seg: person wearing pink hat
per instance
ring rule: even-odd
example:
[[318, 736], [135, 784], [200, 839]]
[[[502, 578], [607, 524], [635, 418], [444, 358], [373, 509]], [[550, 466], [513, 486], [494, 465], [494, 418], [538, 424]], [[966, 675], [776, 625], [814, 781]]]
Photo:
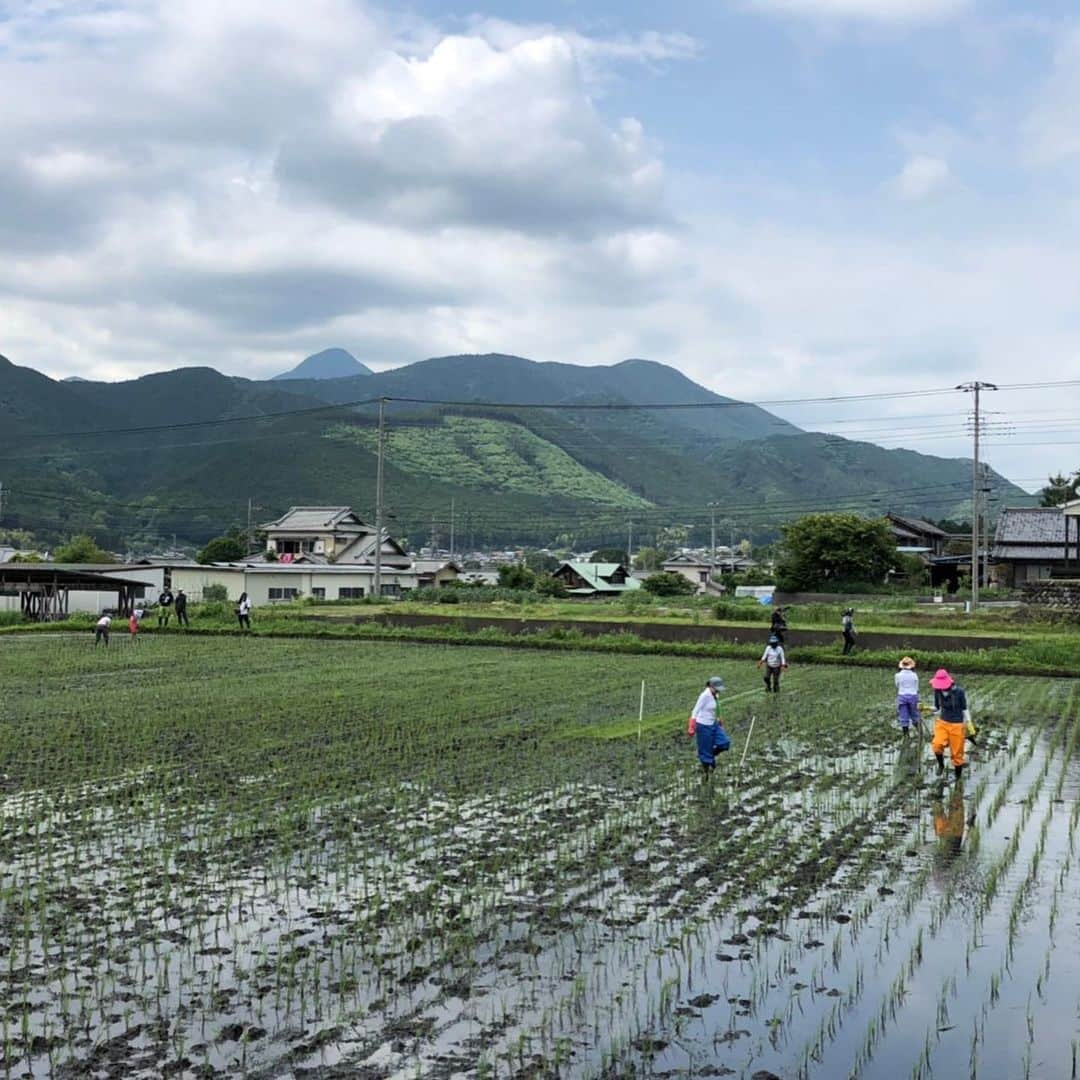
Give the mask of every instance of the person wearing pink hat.
[[965, 763], [964, 755], [966, 734], [965, 713], [968, 707], [964, 689], [957, 685], [947, 670], [943, 668], [938, 670], [929, 682], [935, 693], [935, 710], [937, 715], [931, 747], [937, 761], [937, 772], [940, 777], [944, 771], [944, 750], [949, 747], [955, 780], [960, 781]]

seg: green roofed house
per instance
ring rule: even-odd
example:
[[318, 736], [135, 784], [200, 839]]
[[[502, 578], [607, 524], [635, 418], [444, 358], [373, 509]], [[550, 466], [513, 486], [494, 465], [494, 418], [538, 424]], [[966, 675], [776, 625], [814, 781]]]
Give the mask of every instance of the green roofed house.
[[617, 563], [593, 563], [572, 561], [562, 563], [551, 575], [562, 582], [571, 596], [594, 597], [615, 595], [639, 589], [641, 585], [640, 581], [632, 577], [626, 567]]

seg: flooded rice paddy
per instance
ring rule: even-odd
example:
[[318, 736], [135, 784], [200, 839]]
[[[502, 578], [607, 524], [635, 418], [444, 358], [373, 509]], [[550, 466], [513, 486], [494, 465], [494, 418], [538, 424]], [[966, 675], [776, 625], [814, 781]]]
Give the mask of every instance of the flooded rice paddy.
[[[153, 638], [96, 651], [82, 638], [0, 639], [0, 1069], [5, 1077], [744, 1077], [1076, 1077], [1080, 1027], [1079, 698], [1073, 681], [963, 676], [983, 731], [964, 782], [938, 784], [924, 739], [899, 736], [892, 715], [892, 671], [793, 667], [778, 698], [765, 699], [752, 663], [718, 663], [730, 689], [722, 708], [734, 747], [704, 785], [685, 731], [685, 715], [711, 668], [699, 661], [345, 642]], [[637, 723], [641, 680], [646, 682], [644, 722]], [[754, 737], [740, 768], [752, 714]]]

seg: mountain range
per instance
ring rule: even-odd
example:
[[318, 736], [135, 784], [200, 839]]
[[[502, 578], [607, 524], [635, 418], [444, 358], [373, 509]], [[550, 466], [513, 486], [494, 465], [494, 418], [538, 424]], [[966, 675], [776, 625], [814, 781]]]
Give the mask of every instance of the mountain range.
[[313, 379], [317, 380], [343, 378], [356, 375], [369, 375], [373, 372], [344, 349], [335, 347], [323, 350], [306, 358], [294, 368], [273, 377], [274, 380]]
[[[326, 378], [318, 353], [282, 378], [259, 381], [226, 376], [210, 368], [184, 368], [118, 383], [57, 381], [0, 357], [0, 479], [7, 495], [4, 526], [30, 529], [48, 539], [87, 529], [107, 545], [137, 549], [163, 536], [198, 543], [234, 524], [264, 521], [297, 504], [349, 505], [371, 516], [376, 478], [378, 398], [386, 401], [385, 501], [392, 528], [418, 546], [434, 532], [446, 544], [452, 516], [458, 545], [521, 542], [613, 543], [632, 530], [646, 543], [664, 526], [687, 526], [692, 539], [706, 541], [714, 518], [721, 522], [721, 537], [774, 534], [780, 523], [812, 510], [835, 508], [961, 518], [967, 513], [971, 461], [940, 458], [802, 430], [759, 407], [717, 395], [663, 364], [634, 358], [608, 367], [536, 362], [508, 355], [447, 356], [383, 372]], [[1030, 503], [1030, 495], [993, 473], [990, 482], [1002, 503]]]

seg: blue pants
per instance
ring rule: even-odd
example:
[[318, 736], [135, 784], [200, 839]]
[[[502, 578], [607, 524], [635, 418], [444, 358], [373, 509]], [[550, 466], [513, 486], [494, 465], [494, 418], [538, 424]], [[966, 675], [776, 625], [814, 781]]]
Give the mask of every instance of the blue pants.
[[699, 761], [706, 766], [714, 766], [716, 754], [726, 751], [730, 748], [730, 740], [723, 729], [719, 724], [706, 726], [698, 724], [696, 728], [696, 744]]
[[897, 709], [899, 724], [902, 729], [907, 730], [909, 725], [918, 726], [920, 722], [920, 717], [918, 705], [919, 699], [917, 694], [905, 694], [897, 696]]

